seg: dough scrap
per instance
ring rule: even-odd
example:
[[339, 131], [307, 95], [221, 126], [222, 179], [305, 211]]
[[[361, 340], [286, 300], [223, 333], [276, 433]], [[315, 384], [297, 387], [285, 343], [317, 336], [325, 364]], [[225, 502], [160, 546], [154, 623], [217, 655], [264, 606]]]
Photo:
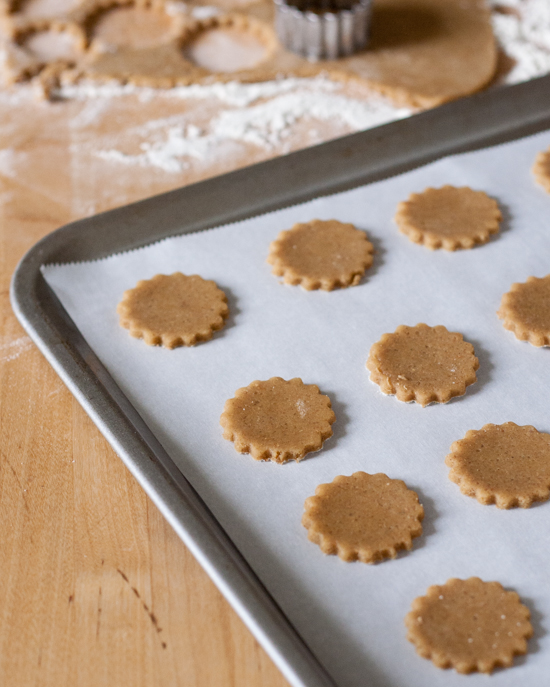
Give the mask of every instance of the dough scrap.
[[486, 243], [492, 234], [498, 233], [502, 215], [495, 200], [489, 197], [483, 191], [475, 191], [467, 187], [456, 187], [448, 185], [439, 188], [428, 188], [421, 193], [412, 193], [407, 200], [398, 204], [395, 220], [401, 232], [409, 237], [411, 241], [424, 245], [431, 249], [443, 248], [450, 251], [462, 248], [471, 248], [478, 244]]
[[532, 170], [535, 180], [543, 189], [550, 193], [550, 149], [537, 153]]
[[169, 42], [178, 36], [181, 30], [181, 22], [177, 15], [173, 16], [166, 11], [163, 3], [144, 3], [137, 0], [105, 0], [83, 8], [78, 16], [78, 20], [85, 30], [89, 40], [90, 50], [96, 53], [123, 51], [129, 49], [145, 49]]
[[212, 338], [213, 332], [222, 328], [229, 313], [226, 295], [213, 281], [204, 279], [197, 275], [187, 275], [177, 272], [170, 275], [159, 274], [148, 280], [140, 280], [134, 289], [127, 290], [117, 308], [121, 326], [129, 330], [131, 336], [142, 339], [149, 345], [161, 345], [169, 349], [184, 346], [192, 346], [201, 341], [206, 341]]
[[366, 366], [371, 373], [370, 380], [379, 385], [383, 393], [396, 396], [398, 400], [405, 402], [415, 401], [423, 406], [433, 402], [446, 403], [453, 397], [464, 395], [467, 387], [476, 381], [476, 374], [479, 364], [471, 344], [464, 341], [461, 334], [449, 331], [442, 325], [434, 327], [421, 323], [413, 327], [401, 325], [392, 334], [384, 334], [379, 341], [371, 347]]
[[138, 86], [168, 88], [200, 82], [204, 80], [229, 81], [254, 81], [257, 67], [229, 72], [213, 72], [192, 61], [190, 48], [197, 39], [206, 32], [223, 29], [253, 36], [266, 47], [262, 63], [271, 56], [277, 45], [275, 33], [270, 27], [246, 15], [232, 13], [209, 17], [203, 20], [181, 19], [181, 28], [176, 39], [147, 47], [135, 48], [128, 46], [115, 51], [97, 51], [89, 56], [84, 72], [87, 77], [102, 81], [115, 79], [122, 83], [130, 83]]
[[55, 73], [61, 75], [65, 70], [73, 68], [84, 56], [86, 48], [86, 34], [76, 22], [53, 19], [37, 19], [16, 25], [9, 25], [10, 39], [6, 46], [3, 68], [6, 82], [11, 84], [27, 80], [40, 75], [45, 71], [49, 74]]
[[[314, 64], [283, 49], [275, 37], [273, 3], [267, 0], [247, 3], [240, 0], [219, 0], [217, 16], [197, 21], [192, 12], [204, 6], [192, 0], [178, 11], [176, 5], [170, 4], [170, 16], [180, 24], [171, 41], [143, 49], [96, 52], [91, 34], [86, 54], [78, 65], [61, 70], [58, 79], [62, 84], [89, 78], [105, 81], [113, 78], [122, 83], [164, 88], [193, 83], [236, 80], [252, 82], [270, 80], [283, 76], [312, 76], [322, 73], [336, 80], [358, 79], [398, 104], [419, 108], [429, 108], [483, 89], [491, 82], [497, 67], [497, 48], [491, 25], [490, 10], [479, 0], [378, 0], [373, 9], [371, 43], [366, 50], [350, 57]], [[184, 57], [193, 34], [225, 26], [261, 35], [266, 45], [265, 59], [255, 67], [228, 73], [217, 73], [198, 67]], [[86, 28], [90, 26], [90, 19], [118, 5], [166, 11], [163, 0], [109, 0], [88, 4], [69, 13], [68, 17]], [[5, 0], [9, 21], [15, 23], [20, 20], [19, 11], [22, 0]], [[48, 70], [50, 77], [46, 91], [52, 90], [52, 70]]]
[[309, 222], [295, 225], [289, 230], [281, 232], [276, 240], [271, 243], [267, 262], [273, 265], [272, 273], [283, 278], [285, 283], [302, 286], [306, 290], [322, 289], [329, 291], [336, 288], [357, 285], [366, 270], [372, 265], [374, 249], [364, 232], [357, 229], [351, 224], [345, 224], [335, 220], [322, 221], [316, 219]]
[[533, 426], [519, 426], [511, 421], [501, 425], [487, 424], [479, 431], [469, 430], [463, 439], [452, 443], [451, 452], [446, 458], [446, 465], [450, 468], [449, 479], [458, 485], [462, 493], [475, 498], [484, 505], [495, 504], [498, 508], [507, 509], [519, 506], [528, 509], [535, 501], [547, 501], [550, 495], [550, 435], [537, 431]]
[[497, 315], [503, 322], [504, 328], [514, 333], [517, 339], [528, 342], [537, 347], [550, 346], [550, 274], [542, 278], [530, 276], [525, 283], [513, 283], [509, 292], [503, 295]]
[[357, 472], [348, 477], [338, 475], [332, 483], [318, 485], [314, 495], [306, 499], [302, 523], [308, 530], [308, 539], [319, 545], [324, 554], [336, 554], [344, 561], [360, 560], [365, 563], [375, 563], [387, 558], [395, 558], [399, 550], [411, 550], [412, 539], [421, 535], [424, 511], [415, 492], [407, 488], [403, 481], [390, 478], [382, 473], [372, 475], [364, 472]]
[[453, 667], [459, 673], [483, 672], [490, 673], [497, 667], [512, 667], [513, 656], [527, 653], [527, 641], [533, 634], [529, 609], [521, 603], [517, 593], [505, 590], [499, 582], [485, 582], [475, 576], [465, 580], [453, 578], [441, 586], [436, 585], [429, 587], [425, 596], [416, 598], [405, 620], [408, 640], [414, 644], [418, 655], [431, 660], [439, 668]]
[[255, 381], [246, 387], [237, 390], [234, 398], [227, 400], [220, 420], [224, 438], [233, 442], [236, 450], [240, 453], [250, 453], [255, 460], [270, 460], [280, 464], [291, 460], [301, 461], [307, 453], [320, 450], [324, 441], [332, 435], [332, 425], [336, 419], [328, 396], [321, 394], [318, 387], [312, 384], [305, 385], [299, 377], [287, 381], [277, 376], [265, 381]]

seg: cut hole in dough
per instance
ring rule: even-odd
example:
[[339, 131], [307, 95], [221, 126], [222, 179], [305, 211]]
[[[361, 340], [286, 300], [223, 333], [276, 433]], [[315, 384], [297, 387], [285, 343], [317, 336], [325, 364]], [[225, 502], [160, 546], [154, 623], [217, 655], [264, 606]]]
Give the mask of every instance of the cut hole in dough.
[[58, 60], [75, 61], [81, 53], [79, 49], [79, 42], [77, 37], [67, 32], [51, 30], [33, 32], [24, 40], [21, 46], [32, 60], [41, 63], [47, 63]]
[[262, 39], [253, 33], [233, 27], [216, 27], [200, 33], [187, 47], [184, 56], [198, 66], [213, 72], [236, 72], [242, 70], [254, 68], [268, 56], [268, 47]]

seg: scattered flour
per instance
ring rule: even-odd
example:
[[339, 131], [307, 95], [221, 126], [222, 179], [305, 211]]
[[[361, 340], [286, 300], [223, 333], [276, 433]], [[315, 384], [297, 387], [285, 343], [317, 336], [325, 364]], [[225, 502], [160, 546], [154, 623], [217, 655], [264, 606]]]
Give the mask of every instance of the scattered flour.
[[305, 402], [301, 399], [299, 399], [296, 403], [295, 405], [298, 413], [302, 419], [306, 417], [307, 411], [307, 406]]
[[241, 83], [236, 81], [225, 83], [216, 82], [211, 84], [183, 86], [164, 90], [137, 87], [132, 85], [120, 85], [115, 81], [104, 84], [99, 84], [92, 82], [81, 82], [75, 85], [64, 85], [55, 95], [56, 97], [80, 100], [87, 100], [97, 98], [111, 98], [134, 94], [146, 102], [154, 98], [185, 99], [206, 99], [215, 98], [224, 103], [236, 107], [244, 107], [265, 98], [269, 98], [302, 89], [319, 90], [326, 92], [333, 92], [339, 89], [339, 84], [326, 77], [321, 76], [314, 78], [290, 78], [257, 83]]
[[[174, 125], [165, 120], [151, 122], [142, 127], [142, 131], [165, 128], [163, 139], [154, 142], [146, 141], [141, 144], [141, 152], [133, 155], [124, 153], [117, 149], [100, 150], [95, 153], [100, 158], [125, 164], [156, 167], [166, 172], [177, 173], [188, 167], [185, 158], [204, 159], [217, 151], [225, 141], [236, 141], [254, 145], [267, 150], [280, 149], [291, 134], [293, 126], [301, 121], [314, 122], [329, 122], [337, 120], [351, 131], [357, 131], [409, 116], [412, 111], [407, 108], [398, 108], [379, 96], [373, 94], [367, 99], [356, 99], [340, 93], [341, 85], [325, 77], [308, 79], [291, 79], [255, 84], [227, 83], [177, 88], [163, 93], [162, 97], [178, 98], [215, 98], [231, 108], [223, 110], [211, 120], [206, 131], [185, 123]], [[91, 98], [113, 97], [113, 86], [95, 86], [87, 84], [62, 90], [62, 97]], [[142, 90], [127, 86], [116, 89], [116, 93], [133, 92], [143, 96]]]
[[[128, 153], [123, 138], [113, 143], [104, 141], [101, 148], [93, 152], [95, 157], [121, 165], [155, 168], [171, 174], [188, 169], [192, 160], [213, 161], [228, 153], [231, 145], [252, 145], [264, 150], [279, 153], [292, 149], [291, 139], [300, 123], [312, 142], [319, 142], [323, 137], [367, 129], [409, 116], [413, 111], [406, 108], [399, 108], [377, 95], [350, 95], [341, 84], [323, 76], [308, 79], [292, 78], [252, 84], [235, 82], [194, 85], [166, 90], [139, 88], [130, 85], [85, 83], [62, 86], [56, 97], [86, 102], [86, 107], [71, 121], [71, 130], [84, 129], [109, 107], [113, 99], [131, 95], [144, 103], [164, 99], [188, 101], [194, 99], [219, 103], [211, 120], [197, 124], [191, 121], [184, 107], [181, 115], [152, 120], [131, 132], [138, 143], [131, 148], [136, 153]], [[493, 26], [497, 39], [514, 64], [501, 83], [508, 84], [520, 82], [550, 72], [550, 0], [489, 0], [493, 10]], [[207, 18], [220, 9], [208, 6], [194, 8], [182, 2], [171, 0], [167, 6], [171, 14], [192, 14], [197, 18]], [[9, 153], [0, 154], [0, 165], [7, 168], [10, 164]], [[324, 123], [324, 133], [318, 136], [316, 128], [319, 122]]]
[[0, 149], [0, 173], [8, 178], [13, 176], [14, 172], [14, 165], [15, 151], [11, 148]]
[[538, 77], [550, 72], [550, 0], [489, 0], [493, 9], [492, 20], [494, 33], [500, 45], [506, 54], [516, 63], [502, 81], [506, 84], [512, 84]]
[[10, 362], [16, 359], [21, 355], [29, 351], [33, 348], [33, 344], [30, 338], [26, 336], [24, 336], [10, 342], [0, 345], [0, 361], [5, 363]]

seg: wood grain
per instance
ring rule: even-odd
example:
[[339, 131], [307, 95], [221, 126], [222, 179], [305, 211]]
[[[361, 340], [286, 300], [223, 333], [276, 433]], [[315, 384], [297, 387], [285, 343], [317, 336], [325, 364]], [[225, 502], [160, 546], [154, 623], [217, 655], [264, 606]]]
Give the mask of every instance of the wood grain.
[[[0, 685], [64, 687], [173, 686], [197, 687], [246, 686], [285, 687], [286, 682], [153, 505], [18, 324], [9, 306], [9, 279], [23, 253], [42, 236], [73, 218], [192, 180], [192, 176], [161, 178], [147, 171], [114, 180], [118, 170], [83, 165], [76, 144], [85, 136], [85, 127], [74, 125], [79, 104], [0, 103], [0, 286], [1, 308], [0, 349], [0, 608]], [[208, 175], [204, 169], [196, 177]]]

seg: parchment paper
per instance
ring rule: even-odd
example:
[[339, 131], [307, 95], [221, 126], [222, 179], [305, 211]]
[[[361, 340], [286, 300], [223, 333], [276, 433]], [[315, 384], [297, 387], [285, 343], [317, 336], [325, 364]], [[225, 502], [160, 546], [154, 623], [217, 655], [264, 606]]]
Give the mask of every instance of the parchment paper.
[[[452, 442], [487, 423], [517, 422], [549, 432], [550, 351], [517, 341], [494, 314], [511, 283], [550, 273], [550, 196], [534, 184], [530, 171], [535, 154], [550, 144], [550, 132], [499, 147], [442, 160], [399, 177], [222, 228], [177, 238], [97, 262], [45, 267], [44, 274], [89, 343], [188, 478], [193, 483], [313, 650], [342, 686], [423, 686], [488, 685], [485, 675], [462, 676], [435, 668], [406, 641], [403, 620], [414, 598], [451, 577], [479, 576], [516, 590], [532, 612], [536, 633], [526, 658], [516, 659], [514, 668], [497, 672], [491, 679], [492, 687], [548, 684], [550, 672], [550, 551], [549, 542], [550, 502], [525, 510], [501, 511], [462, 495], [448, 479], [444, 460]], [[401, 479], [418, 492], [425, 509], [424, 533], [410, 552], [372, 567], [323, 555], [300, 524], [304, 501], [318, 484], [360, 470]], [[274, 376], [299, 377], [330, 395], [337, 418], [334, 435], [320, 451], [298, 465], [262, 463], [236, 453], [233, 444], [223, 439], [219, 419], [224, 403], [239, 387]], [[473, 344], [480, 361], [477, 384], [451, 403], [423, 408], [385, 396], [368, 379], [365, 363], [371, 344], [401, 324], [415, 325], [419, 322], [444, 325]], [[124, 290], [144, 278], [177, 270], [215, 280], [228, 293], [231, 311], [229, 323], [208, 343], [172, 351], [148, 347], [119, 326], [115, 308]], [[374, 265], [358, 287], [332, 292], [309, 292], [279, 283], [265, 261], [270, 242], [281, 230], [315, 217], [350, 222], [367, 231], [377, 250]], [[412, 192], [447, 183], [484, 190], [500, 202], [505, 218], [501, 234], [482, 247], [454, 253], [427, 250], [399, 234], [392, 220], [397, 203]]]

